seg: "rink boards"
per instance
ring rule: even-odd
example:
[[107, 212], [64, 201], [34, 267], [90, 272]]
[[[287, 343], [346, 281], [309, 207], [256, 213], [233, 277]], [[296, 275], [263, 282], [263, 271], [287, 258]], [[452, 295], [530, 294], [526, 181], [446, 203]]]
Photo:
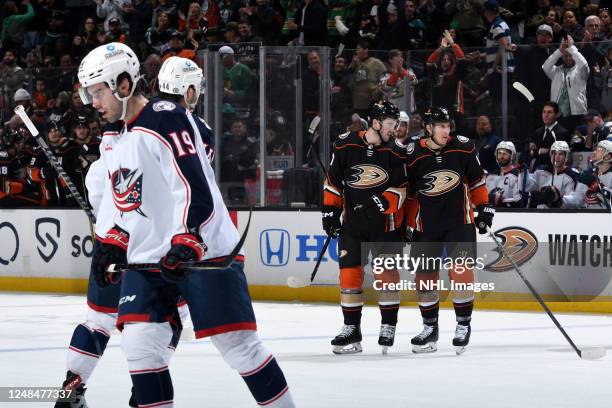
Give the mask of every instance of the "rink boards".
[[[88, 221], [84, 213], [78, 210], [0, 210], [0, 290], [72, 293], [85, 293], [92, 247], [92, 242]], [[293, 276], [305, 279], [309, 277], [326, 237], [321, 228], [320, 212], [315, 211], [254, 211], [249, 232], [244, 247], [247, 276], [253, 298], [261, 300], [291, 300], [338, 302], [338, 255], [336, 242], [332, 241], [319, 269], [314, 286], [298, 289], [288, 288], [286, 282], [288, 277]], [[526, 245], [523, 238], [537, 240], [541, 249], [553, 244], [563, 242], [563, 250], [582, 249], [594, 246], [599, 249], [596, 259], [581, 259], [578, 255], [571, 265], [564, 265], [556, 259], [557, 265], [547, 272], [558, 276], [573, 277], [576, 273], [581, 286], [573, 291], [573, 298], [560, 297], [559, 287], [563, 287], [563, 282], [551, 286], [534, 274], [530, 279], [543, 293], [553, 310], [587, 312], [612, 313], [612, 247], [612, 217], [610, 213], [566, 212], [497, 212], [494, 223], [494, 231], [508, 235], [517, 231], [518, 243]], [[503, 279], [503, 290], [480, 294], [477, 300], [477, 307], [490, 309], [539, 310], [524, 284], [512, 270], [503, 272], [478, 274], [477, 279], [481, 281]], [[236, 220], [242, 234], [249, 211], [238, 211]], [[414, 304], [414, 293], [402, 293], [403, 304]], [[487, 236], [479, 236], [479, 242], [492, 242]], [[366, 273], [366, 284], [371, 284], [373, 275]], [[376, 300], [371, 294], [365, 297], [370, 303]], [[520, 268], [529, 269], [529, 263]]]

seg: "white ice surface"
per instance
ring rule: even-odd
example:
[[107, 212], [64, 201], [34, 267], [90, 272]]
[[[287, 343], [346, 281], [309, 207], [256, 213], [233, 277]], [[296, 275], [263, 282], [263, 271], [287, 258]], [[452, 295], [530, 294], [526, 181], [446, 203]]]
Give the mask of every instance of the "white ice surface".
[[[598, 361], [581, 361], [545, 314], [475, 311], [471, 343], [463, 356], [456, 356], [450, 340], [454, 331], [454, 318], [451, 310], [441, 310], [439, 351], [435, 354], [415, 355], [411, 353], [410, 340], [421, 328], [418, 309], [401, 308], [395, 346], [383, 357], [377, 344], [379, 317], [378, 308], [366, 307], [363, 314], [363, 353], [349, 356], [333, 356], [329, 342], [342, 325], [339, 306], [317, 304], [256, 302], [255, 307], [260, 335], [266, 345], [276, 356], [285, 373], [298, 407], [348, 408], [373, 407], [393, 408], [478, 407], [585, 407], [612, 407], [612, 353]], [[0, 294], [0, 386], [59, 386], [64, 378], [66, 350], [75, 325], [84, 319], [86, 306], [84, 297], [35, 294]], [[243, 380], [225, 364], [208, 340], [181, 343], [171, 363], [176, 407], [255, 407]], [[120, 347], [120, 334], [112, 335], [107, 349], [88, 385], [87, 398], [90, 408], [127, 407], [131, 383]], [[600, 345], [612, 349], [612, 318], [608, 316], [559, 314], [558, 318], [579, 346]], [[0, 402], [0, 407], [45, 407], [53, 404]]]

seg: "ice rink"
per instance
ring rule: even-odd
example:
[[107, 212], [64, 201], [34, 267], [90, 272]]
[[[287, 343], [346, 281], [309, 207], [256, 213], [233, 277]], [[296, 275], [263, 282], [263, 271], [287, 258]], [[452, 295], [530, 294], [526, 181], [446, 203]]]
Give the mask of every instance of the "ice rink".
[[[319, 304], [256, 302], [255, 307], [260, 334], [268, 348], [275, 354], [283, 368], [298, 407], [350, 408], [391, 407], [513, 407], [608, 407], [612, 402], [612, 353], [598, 361], [581, 361], [545, 314], [475, 311], [471, 344], [464, 355], [457, 357], [451, 344], [455, 324], [452, 310], [441, 310], [439, 351], [433, 354], [413, 355], [409, 339], [421, 329], [420, 316], [415, 308], [401, 308], [396, 343], [387, 356], [382, 356], [378, 344], [379, 311], [374, 307], [365, 307], [362, 326], [364, 337], [362, 354], [333, 356], [329, 342], [342, 325], [339, 307]], [[84, 296], [0, 293], [0, 386], [59, 386], [64, 379], [66, 351], [75, 324], [83, 321], [86, 307]], [[226, 366], [209, 341], [180, 342], [170, 366], [175, 388], [175, 407], [256, 407], [245, 385], [239, 376]], [[112, 335], [107, 349], [88, 385], [87, 400], [90, 407], [126, 407], [130, 392], [130, 380], [120, 347], [120, 334]], [[558, 318], [579, 346], [600, 345], [612, 349], [612, 316], [559, 314]], [[0, 407], [14, 406], [19, 408], [53, 406], [48, 403], [0, 403]]]

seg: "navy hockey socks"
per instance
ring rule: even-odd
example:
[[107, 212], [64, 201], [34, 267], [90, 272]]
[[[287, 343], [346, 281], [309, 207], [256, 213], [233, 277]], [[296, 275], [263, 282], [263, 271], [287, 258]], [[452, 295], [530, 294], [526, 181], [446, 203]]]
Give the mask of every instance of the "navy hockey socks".
[[254, 398], [260, 406], [275, 405], [272, 404], [288, 392], [288, 386], [283, 373], [272, 354], [270, 355], [260, 366], [248, 372], [240, 373]]
[[139, 370], [131, 370], [130, 373], [135, 390], [136, 398], [140, 407], [156, 407], [171, 406], [173, 403], [173, 387], [171, 377], [167, 366], [155, 369]]
[[468, 325], [470, 324], [473, 307], [474, 303], [473, 300], [470, 300], [466, 302], [453, 302], [455, 312], [456, 316], [456, 319], [459, 324]]
[[423, 319], [423, 323], [429, 325], [435, 325], [438, 323], [439, 307], [439, 301], [432, 304], [419, 304], [419, 308]]

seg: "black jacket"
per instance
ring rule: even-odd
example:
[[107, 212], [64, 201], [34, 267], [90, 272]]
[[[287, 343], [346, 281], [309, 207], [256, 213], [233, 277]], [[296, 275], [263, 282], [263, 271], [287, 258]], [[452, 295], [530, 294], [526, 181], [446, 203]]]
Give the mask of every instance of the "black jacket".
[[[327, 45], [328, 39], [327, 19], [328, 15], [328, 10], [321, 0], [314, 0], [308, 5], [304, 4], [295, 14], [295, 23], [299, 26], [298, 30], [304, 34], [304, 46], [323, 46]], [[302, 26], [302, 13], [305, 13], [304, 23]]]

